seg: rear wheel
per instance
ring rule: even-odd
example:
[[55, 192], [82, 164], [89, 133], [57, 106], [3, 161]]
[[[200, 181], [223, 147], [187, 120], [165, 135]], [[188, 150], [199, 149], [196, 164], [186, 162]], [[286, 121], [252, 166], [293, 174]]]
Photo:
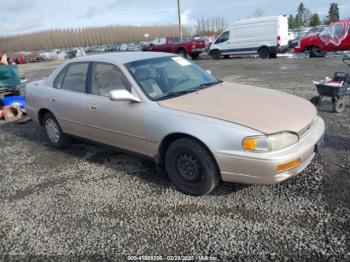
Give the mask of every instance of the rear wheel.
[[270, 55], [270, 51], [269, 51], [268, 47], [263, 47], [258, 50], [258, 54], [261, 59], [268, 59]]
[[344, 98], [339, 98], [334, 104], [333, 102], [333, 107], [335, 112], [338, 113], [340, 113], [344, 111], [346, 105], [345, 100]]
[[49, 113], [46, 113], [43, 120], [43, 124], [45, 131], [46, 135], [53, 146], [57, 148], [63, 148], [70, 144], [72, 142], [71, 141], [70, 137], [63, 133], [61, 128], [58, 123], [53, 114], [48, 112]]
[[218, 50], [213, 50], [211, 53], [212, 58], [215, 60], [219, 60], [221, 57], [221, 52]]
[[220, 180], [219, 172], [214, 159], [205, 147], [200, 143], [193, 139], [187, 138], [182, 138], [172, 143], [168, 149], [165, 156], [165, 163], [166, 171], [175, 186], [179, 191], [192, 196], [199, 196], [207, 194], [216, 188]]
[[324, 57], [324, 54], [322, 50], [318, 47], [315, 46], [311, 48], [310, 51], [310, 57], [313, 58]]

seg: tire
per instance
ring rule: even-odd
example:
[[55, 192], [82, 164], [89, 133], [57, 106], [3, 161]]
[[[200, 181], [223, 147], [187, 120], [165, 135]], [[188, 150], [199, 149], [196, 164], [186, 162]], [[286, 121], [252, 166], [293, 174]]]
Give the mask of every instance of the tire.
[[318, 47], [315, 46], [311, 48], [310, 51], [310, 58], [317, 58], [324, 57], [324, 52], [323, 54], [322, 50]]
[[321, 103], [321, 97], [319, 96], [315, 96], [311, 98], [310, 101], [310, 102], [316, 106], [319, 106]]
[[181, 49], [180, 48], [177, 52], [178, 55], [184, 58], [187, 58], [187, 54], [186, 54], [185, 50]]
[[258, 54], [261, 59], [268, 59], [270, 55], [270, 52], [268, 47], [262, 47], [258, 50]]
[[344, 110], [346, 106], [345, 101], [346, 100], [341, 98], [339, 99], [334, 103], [333, 104], [333, 108], [336, 113], [342, 113]]
[[201, 196], [209, 193], [216, 188], [220, 181], [219, 172], [215, 161], [209, 151], [201, 144], [194, 139], [186, 138], [177, 140], [171, 144], [166, 152], [165, 159], [165, 165], [166, 171], [176, 188], [181, 192], [188, 195], [197, 196]]
[[269, 58], [272, 59], [276, 59], [277, 58], [277, 54], [273, 53], [270, 53]]
[[199, 53], [195, 53], [191, 54], [192, 61], [193, 60], [200, 58], [199, 57]]
[[213, 50], [211, 53], [211, 55], [214, 60], [218, 60], [221, 59], [221, 52], [220, 51], [216, 49], [217, 50]]
[[49, 112], [45, 114], [43, 121], [43, 126], [45, 130], [45, 133], [48, 139], [53, 146], [57, 148], [63, 148], [67, 146], [71, 143], [71, 141], [70, 137], [63, 133], [62, 130], [53, 114]]

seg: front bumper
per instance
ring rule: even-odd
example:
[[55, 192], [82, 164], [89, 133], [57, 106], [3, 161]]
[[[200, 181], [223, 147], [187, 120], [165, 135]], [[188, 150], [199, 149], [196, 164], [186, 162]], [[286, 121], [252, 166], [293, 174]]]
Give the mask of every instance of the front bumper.
[[[319, 142], [322, 141], [325, 129], [324, 119], [317, 117], [313, 125], [301, 138], [298, 143], [288, 148], [274, 152], [262, 153], [256, 153], [246, 152], [246, 154], [237, 156], [228, 152], [222, 153], [216, 153], [215, 156], [221, 172], [221, 177], [224, 182], [234, 182], [252, 184], [275, 184], [283, 181], [302, 172], [309, 164], [314, 157], [317, 150], [319, 150]], [[302, 162], [297, 166], [283, 172], [276, 172], [276, 166], [284, 164], [298, 159]]]

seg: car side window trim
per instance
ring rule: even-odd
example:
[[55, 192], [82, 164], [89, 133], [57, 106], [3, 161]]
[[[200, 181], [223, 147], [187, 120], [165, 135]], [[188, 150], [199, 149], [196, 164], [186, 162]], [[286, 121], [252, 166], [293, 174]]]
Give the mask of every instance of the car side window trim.
[[89, 70], [91, 70], [91, 73], [89, 73], [89, 83], [87, 91], [88, 96], [89, 95], [101, 97], [105, 97], [106, 96], [97, 95], [92, 93], [92, 86], [93, 82], [92, 79], [95, 73], [96, 66], [99, 64], [107, 65], [111, 66], [115, 68], [120, 72], [123, 77], [122, 81], [126, 83], [125, 84], [127, 88], [126, 90], [130, 92], [131, 94], [132, 90], [132, 85], [124, 73], [118, 65], [117, 67], [117, 65], [105, 62], [91, 62], [91, 69], [89, 66]]
[[[92, 62], [88, 61], [83, 61], [81, 62], [73, 62], [68, 64], [64, 69], [65, 71], [64, 76], [62, 80], [61, 88], [60, 89], [65, 91], [68, 92], [84, 94], [86, 94], [88, 93], [88, 89], [89, 83], [88, 84], [89, 77], [89, 73], [91, 65], [92, 67]], [[62, 86], [66, 78], [67, 73], [72, 65], [76, 65], [77, 64], [88, 64], [88, 68], [87, 73], [85, 80], [85, 88], [84, 93], [72, 91], [72, 90], [63, 89]]]

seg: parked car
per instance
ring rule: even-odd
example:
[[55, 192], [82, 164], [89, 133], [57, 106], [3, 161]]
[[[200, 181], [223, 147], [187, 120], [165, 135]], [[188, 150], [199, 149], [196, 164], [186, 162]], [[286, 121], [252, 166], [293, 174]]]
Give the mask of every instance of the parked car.
[[309, 164], [318, 148], [318, 144], [324, 132], [324, 121], [318, 116], [315, 108], [309, 101], [283, 92], [220, 81], [204, 70], [180, 56], [162, 53], [140, 52], [127, 52], [83, 57], [68, 61], [56, 69], [48, 79], [29, 83], [25, 89], [27, 103], [26, 110], [31, 117], [43, 126], [49, 140], [55, 147], [60, 148], [68, 145], [72, 135], [143, 155], [156, 161], [158, 168], [165, 170], [176, 187], [182, 192], [192, 195], [202, 195], [211, 192], [220, 181], [259, 184], [272, 184], [280, 182], [298, 174]]
[[301, 39], [298, 46], [294, 49], [296, 53], [304, 52], [308, 52], [310, 55], [310, 57], [323, 57], [328, 52], [332, 52], [350, 50], [350, 19], [345, 20], [331, 24], [328, 28], [324, 29], [321, 33], [315, 32], [317, 33], [308, 34]]
[[165, 52], [170, 53], [174, 53], [184, 57], [190, 56], [193, 60], [194, 59], [198, 58], [201, 53], [204, 52], [205, 48], [205, 42], [201, 40], [190, 40], [181, 42], [179, 37], [163, 37], [162, 38], [158, 38], [154, 40], [146, 47], [144, 47], [143, 51]]
[[328, 27], [324, 25], [320, 25], [315, 27], [310, 27], [294, 29], [289, 31], [289, 40], [288, 44], [290, 49], [294, 49], [295, 48], [299, 45], [300, 39], [307, 35], [315, 34], [319, 34], [323, 32], [323, 31]]
[[282, 53], [288, 51], [288, 19], [284, 16], [277, 16], [273, 17], [266, 17], [242, 20], [234, 23], [225, 30], [210, 47], [210, 55], [215, 59], [219, 59], [223, 56], [225, 58], [229, 58], [230, 55], [251, 55], [258, 54], [262, 59], [275, 58], [278, 53]]

